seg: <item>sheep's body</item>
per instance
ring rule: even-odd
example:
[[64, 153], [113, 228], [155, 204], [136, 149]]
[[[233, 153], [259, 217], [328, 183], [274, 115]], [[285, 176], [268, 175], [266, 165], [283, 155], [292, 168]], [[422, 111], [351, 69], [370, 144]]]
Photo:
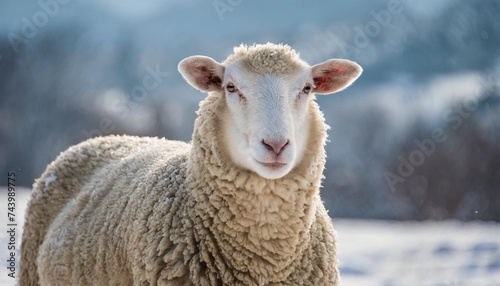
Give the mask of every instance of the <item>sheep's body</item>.
[[[132, 285], [132, 276], [138, 281], [152, 281], [150, 270], [139, 271], [143, 263], [155, 256], [154, 252], [147, 255], [148, 248], [160, 242], [155, 240], [164, 236], [169, 237], [169, 232], [172, 222], [165, 216], [159, 218], [160, 213], [155, 215], [152, 210], [156, 207], [157, 212], [180, 212], [182, 198], [187, 150], [185, 143], [167, 141], [154, 138], [120, 137], [113, 136], [90, 140], [71, 148], [59, 156], [36, 183], [27, 218], [26, 232], [24, 236], [23, 254], [32, 257], [23, 257], [23, 264], [37, 262], [41, 285]], [[40, 228], [44, 223], [49, 227], [38, 256], [24, 249], [31, 240], [44, 234]], [[36, 217], [37, 213], [32, 211], [35, 207], [53, 211], [54, 203], [57, 209], [64, 206], [59, 212], [54, 213], [54, 220], [47, 222], [45, 216]], [[149, 228], [157, 229], [153, 222], [164, 225], [163, 232], [158, 232], [156, 237], [146, 237]], [[51, 183], [46, 185], [47, 177], [54, 178]], [[66, 201], [60, 202], [56, 199], [64, 196]], [[161, 203], [161, 208], [154, 205]], [[41, 232], [33, 235], [32, 231]], [[130, 260], [133, 256], [139, 259]]]
[[75, 146], [60, 155], [34, 184], [34, 191], [28, 209], [23, 237], [20, 285], [306, 285], [338, 285], [338, 276], [334, 230], [319, 195], [319, 191], [325, 160], [326, 125], [317, 105], [313, 100], [307, 102], [309, 131], [307, 146], [301, 159], [288, 174], [278, 179], [267, 179], [232, 162], [226, 151], [221, 115], [228, 113], [225, 97], [213, 92], [200, 106], [191, 144], [154, 138], [143, 138], [124, 136], [112, 136], [92, 139]]

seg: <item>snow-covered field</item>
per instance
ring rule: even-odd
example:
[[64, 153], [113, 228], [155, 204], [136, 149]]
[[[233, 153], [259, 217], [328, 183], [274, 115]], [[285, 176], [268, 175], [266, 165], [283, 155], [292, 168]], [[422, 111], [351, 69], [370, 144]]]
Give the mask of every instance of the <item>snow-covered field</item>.
[[[500, 286], [500, 224], [475, 222], [470, 224], [452, 221], [442, 222], [400, 222], [335, 219], [334, 225], [338, 233], [338, 249], [343, 286], [431, 286], [459, 285], [482, 286]], [[0, 272], [0, 285], [15, 285], [15, 280], [7, 276], [9, 272], [7, 266], [9, 237], [7, 231], [7, 197], [5, 188], [0, 188], [0, 215], [1, 219], [0, 248], [1, 267]], [[16, 203], [16, 222], [18, 226], [16, 232], [16, 242], [20, 243], [22, 219], [29, 193], [27, 189], [17, 188]]]
[[338, 243], [340, 266], [342, 277], [341, 285], [350, 286], [378, 285], [383, 286], [441, 286], [450, 285], [487, 286], [500, 285], [500, 225], [495, 223], [463, 223], [454, 221], [440, 222], [426, 222], [422, 223], [412, 222], [367, 221], [351, 220], [334, 220], [334, 225], [338, 234]]

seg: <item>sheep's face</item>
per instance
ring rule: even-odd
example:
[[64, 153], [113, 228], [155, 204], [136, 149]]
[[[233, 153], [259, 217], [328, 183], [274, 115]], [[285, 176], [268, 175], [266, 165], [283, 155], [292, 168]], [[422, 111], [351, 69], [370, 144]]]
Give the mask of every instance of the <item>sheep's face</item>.
[[260, 74], [247, 69], [239, 62], [234, 62], [226, 66], [222, 85], [228, 112], [224, 116], [222, 121], [224, 125], [224, 137], [228, 152], [231, 157], [236, 164], [257, 173], [263, 177], [270, 179], [280, 178], [288, 173], [300, 161], [306, 145], [309, 132], [310, 120], [308, 113], [308, 104], [312, 96], [312, 88], [314, 84], [307, 65], [293, 73], [285, 75], [269, 74]]
[[209, 57], [195, 56], [183, 60], [179, 65], [180, 72], [189, 83], [200, 90], [208, 92], [216, 92], [223, 96], [228, 111], [221, 115], [223, 147], [236, 165], [254, 172], [267, 179], [277, 179], [283, 177], [299, 164], [308, 145], [310, 127], [309, 102], [314, 99], [314, 93], [332, 93], [347, 87], [360, 75], [362, 69], [356, 64], [346, 60], [331, 60], [312, 67], [297, 58], [287, 64], [280, 61], [277, 65], [282, 65], [279, 72], [273, 70], [275, 65], [263, 64], [249, 65], [248, 58], [237, 58], [220, 65]]

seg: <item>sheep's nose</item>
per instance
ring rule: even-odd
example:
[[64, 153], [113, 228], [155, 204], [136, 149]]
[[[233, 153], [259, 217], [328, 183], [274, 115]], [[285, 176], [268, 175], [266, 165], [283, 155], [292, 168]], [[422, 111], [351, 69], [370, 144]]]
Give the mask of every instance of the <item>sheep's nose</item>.
[[263, 138], [262, 143], [267, 149], [271, 151], [271, 150], [275, 152], [274, 153], [278, 155], [286, 146], [290, 142], [287, 140], [270, 140], [264, 139]]

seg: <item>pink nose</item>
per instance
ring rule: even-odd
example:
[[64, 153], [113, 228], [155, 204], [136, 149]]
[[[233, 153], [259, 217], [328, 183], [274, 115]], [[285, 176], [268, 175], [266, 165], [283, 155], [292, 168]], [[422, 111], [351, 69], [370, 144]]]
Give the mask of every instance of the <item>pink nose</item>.
[[272, 140], [268, 140], [264, 139], [263, 138], [262, 143], [268, 150], [273, 150], [275, 154], [279, 155], [281, 151], [288, 145], [289, 141], [287, 140], [281, 140], [283, 141], [276, 140], [278, 141]]

